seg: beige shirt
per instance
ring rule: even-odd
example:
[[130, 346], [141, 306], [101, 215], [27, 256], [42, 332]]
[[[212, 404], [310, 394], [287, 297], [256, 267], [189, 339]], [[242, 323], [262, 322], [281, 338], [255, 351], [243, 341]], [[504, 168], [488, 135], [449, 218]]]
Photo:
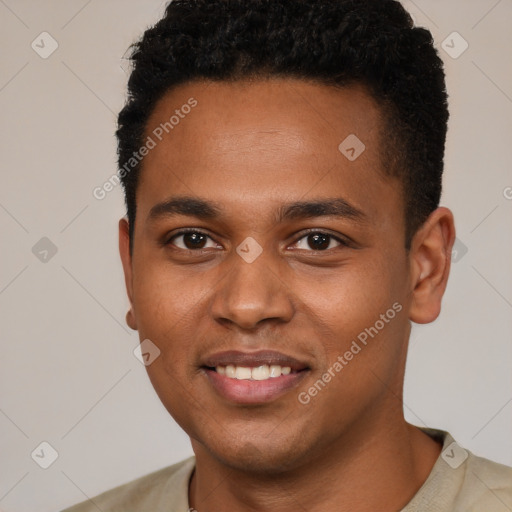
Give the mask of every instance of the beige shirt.
[[[421, 428], [424, 432], [443, 443], [443, 449], [429, 476], [413, 498], [400, 512], [512, 512], [512, 468], [491, 461], [474, 455], [457, 444], [449, 433], [440, 430]], [[177, 464], [160, 470], [108, 491], [92, 499], [67, 509], [63, 512], [149, 512], [189, 512], [188, 493], [189, 481], [195, 466], [195, 458], [192, 457]]]

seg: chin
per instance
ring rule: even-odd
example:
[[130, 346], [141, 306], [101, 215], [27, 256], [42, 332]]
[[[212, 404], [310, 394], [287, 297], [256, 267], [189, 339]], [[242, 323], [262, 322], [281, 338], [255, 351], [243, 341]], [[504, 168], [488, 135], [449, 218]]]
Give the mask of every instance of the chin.
[[305, 461], [307, 451], [301, 443], [305, 443], [303, 437], [300, 444], [290, 435], [286, 438], [274, 436], [250, 435], [243, 432], [239, 434], [235, 431], [231, 431], [231, 435], [216, 439], [208, 435], [207, 442], [201, 442], [201, 451], [206, 450], [209, 455], [224, 465], [234, 470], [254, 474], [260, 474], [264, 476], [286, 473], [301, 466]]

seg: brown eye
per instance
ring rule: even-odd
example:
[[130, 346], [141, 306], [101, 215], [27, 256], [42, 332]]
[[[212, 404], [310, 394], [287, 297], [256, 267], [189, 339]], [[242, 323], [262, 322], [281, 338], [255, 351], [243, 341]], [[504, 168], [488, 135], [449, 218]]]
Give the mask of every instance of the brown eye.
[[[199, 231], [183, 231], [178, 233], [171, 238], [168, 243], [173, 245], [181, 249], [188, 250], [198, 250], [208, 248], [206, 245], [210, 239], [213, 243], [213, 240], [207, 235]], [[209, 247], [216, 247], [216, 245], [214, 244]]]
[[311, 234], [313, 235], [308, 235], [307, 240], [310, 247], [315, 250], [323, 250], [328, 248], [330, 243], [330, 236], [323, 234]]
[[343, 241], [333, 235], [327, 233], [319, 232], [313, 232], [304, 236], [298, 240], [295, 244], [299, 249], [307, 249], [315, 251], [325, 251], [341, 245], [342, 246], [346, 245]]

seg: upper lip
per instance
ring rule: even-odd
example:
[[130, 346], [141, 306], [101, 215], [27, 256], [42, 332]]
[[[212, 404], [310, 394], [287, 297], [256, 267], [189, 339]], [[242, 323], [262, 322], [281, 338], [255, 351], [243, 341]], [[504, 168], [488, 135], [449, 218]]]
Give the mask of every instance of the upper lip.
[[211, 367], [233, 365], [248, 367], [256, 367], [264, 365], [278, 365], [284, 367], [289, 367], [294, 371], [299, 371], [308, 368], [307, 364], [296, 359], [290, 356], [274, 350], [262, 350], [254, 352], [245, 352], [234, 350], [230, 350], [213, 354], [207, 357], [203, 361], [202, 366]]

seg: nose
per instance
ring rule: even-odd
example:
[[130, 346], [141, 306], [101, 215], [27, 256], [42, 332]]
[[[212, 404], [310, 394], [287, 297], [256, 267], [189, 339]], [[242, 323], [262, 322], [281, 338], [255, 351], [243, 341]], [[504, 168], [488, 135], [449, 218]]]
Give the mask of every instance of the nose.
[[265, 321], [272, 321], [280, 323], [289, 322], [295, 313], [291, 298], [292, 294], [276, 267], [270, 260], [270, 255], [265, 255], [265, 250], [256, 260], [250, 263], [241, 258], [237, 253], [233, 253], [226, 265], [226, 275], [217, 288], [211, 307], [212, 316], [217, 322], [235, 325], [244, 330], [252, 330]]

